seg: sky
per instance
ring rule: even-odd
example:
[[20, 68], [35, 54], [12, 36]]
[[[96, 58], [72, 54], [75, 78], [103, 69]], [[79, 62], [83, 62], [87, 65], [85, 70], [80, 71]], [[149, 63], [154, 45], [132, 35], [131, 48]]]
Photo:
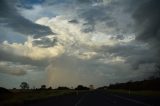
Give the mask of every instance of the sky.
[[39, 87], [44, 84], [55, 88], [59, 86], [63, 86], [74, 87], [80, 84], [83, 85], [88, 86], [92, 84], [96, 87], [122, 82], [142, 80], [147, 79], [153, 76], [157, 76], [159, 72], [160, 60], [160, 5], [160, 0], [0, 0], [0, 86], [8, 88], [19, 88], [20, 83], [24, 81], [28, 83], [32, 89], [32, 87]]

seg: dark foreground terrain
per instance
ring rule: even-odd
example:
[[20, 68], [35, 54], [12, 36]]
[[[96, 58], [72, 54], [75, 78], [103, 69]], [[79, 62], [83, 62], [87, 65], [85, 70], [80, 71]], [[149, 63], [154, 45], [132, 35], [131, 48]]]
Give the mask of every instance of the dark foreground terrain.
[[75, 93], [67, 95], [59, 96], [55, 97], [51, 97], [51, 98], [39, 101], [26, 102], [24, 105], [27, 106], [160, 106], [160, 99], [157, 97], [152, 97], [134, 96], [130, 96], [126, 94], [117, 94], [105, 91], [95, 90], [97, 91], [92, 91], [77, 93]]

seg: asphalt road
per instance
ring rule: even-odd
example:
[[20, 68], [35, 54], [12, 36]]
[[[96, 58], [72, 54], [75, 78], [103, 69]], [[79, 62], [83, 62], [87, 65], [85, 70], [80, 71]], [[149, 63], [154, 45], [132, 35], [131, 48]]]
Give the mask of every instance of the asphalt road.
[[159, 104], [160, 99], [158, 98], [139, 97], [131, 97], [127, 95], [122, 95], [112, 94], [108, 92], [100, 91], [89, 91], [91, 92], [80, 93], [77, 95], [78, 94], [67, 95], [55, 97], [50, 98], [46, 100], [31, 102], [32, 103], [27, 103], [26, 106], [160, 106], [160, 102]]

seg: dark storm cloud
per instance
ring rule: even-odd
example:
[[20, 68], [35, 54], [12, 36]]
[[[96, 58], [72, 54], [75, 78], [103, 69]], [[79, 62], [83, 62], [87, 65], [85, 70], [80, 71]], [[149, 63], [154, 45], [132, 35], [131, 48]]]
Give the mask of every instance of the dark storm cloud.
[[103, 0], [77, 0], [78, 3], [96, 3], [103, 2]]
[[80, 12], [79, 16], [87, 21], [88, 22], [83, 25], [85, 26], [89, 26], [90, 24], [90, 27], [86, 29], [91, 29], [88, 31], [92, 31], [96, 28], [95, 27], [96, 22], [100, 21], [98, 22], [102, 21], [106, 23], [106, 26], [108, 23], [111, 27], [112, 26], [116, 23], [112, 20], [114, 20], [110, 14], [110, 12], [108, 12], [108, 7], [104, 6], [100, 5], [102, 6], [96, 6], [85, 9], [80, 10]]
[[141, 1], [137, 0], [112, 0], [111, 4], [112, 8], [114, 5], [115, 8], [122, 9], [125, 11], [123, 12], [127, 12], [131, 14], [137, 9], [137, 7], [141, 6], [141, 5], [147, 1], [150, 1], [148, 0], [139, 0]]
[[19, 14], [16, 8], [15, 9], [16, 4], [16, 0], [12, 1], [6, 0], [1, 0], [0, 3], [0, 25], [3, 26], [9, 27], [13, 29], [14, 31], [24, 34], [30, 35], [34, 35], [36, 37], [42, 36], [44, 35], [53, 34], [53, 33], [49, 27], [33, 23], [32, 21], [28, 20]]
[[0, 43], [3, 42], [6, 38], [4, 29], [0, 27]]
[[[88, 32], [96, 30], [95, 26], [96, 28], [97, 23], [101, 23], [105, 24], [104, 29], [110, 29], [110, 27], [113, 31], [111, 32], [114, 33], [118, 32], [122, 30], [124, 32], [129, 32], [132, 28], [132, 19], [130, 18], [131, 12], [132, 14], [131, 10], [133, 11], [134, 9], [127, 5], [131, 5], [134, 3], [130, 2], [133, 0], [120, 0], [122, 1], [113, 0], [111, 1], [106, 3], [102, 1], [97, 2], [93, 2], [87, 5], [80, 5], [78, 6], [82, 7], [78, 12], [80, 18], [82, 18], [87, 22], [84, 25], [84, 32]], [[128, 27], [129, 25], [130, 29]], [[137, 2], [136, 4], [138, 4]], [[88, 31], [85, 31], [86, 30]]]
[[160, 1], [158, 0], [146, 0], [146, 2], [145, 2], [137, 8], [134, 14], [133, 15], [133, 19], [134, 17], [136, 24], [135, 22], [136, 26], [135, 26], [137, 29], [137, 35], [136, 40], [137, 40], [150, 44], [151, 51], [150, 49], [150, 51], [156, 52], [154, 56], [155, 62], [156, 63], [159, 65], [160, 63], [160, 41], [159, 43], [160, 39]]
[[74, 19], [69, 21], [71, 23], [78, 24], [80, 22], [78, 20]]
[[112, 54], [113, 57], [119, 56], [125, 58], [125, 63], [127, 63], [131, 65], [134, 70], [140, 69], [138, 68], [143, 64], [155, 64], [153, 63], [158, 62], [158, 59], [155, 57], [156, 53], [155, 51], [150, 49], [148, 46], [142, 45], [142, 43], [134, 42], [133, 42], [129, 44], [124, 44], [120, 45], [120, 44], [112, 46], [104, 46], [101, 48], [100, 48], [99, 52], [102, 52], [102, 54], [106, 55], [106, 53], [108, 53]]
[[[153, 40], [157, 42], [155, 43], [158, 43], [160, 39], [160, 8], [159, 4], [160, 6], [160, 1], [158, 0], [151, 0], [147, 2], [146, 2], [138, 8], [134, 15], [133, 14], [135, 21], [136, 19], [136, 24], [138, 28], [136, 29], [140, 29], [137, 31], [139, 32], [138, 35], [137, 39], [140, 40], [145, 41], [149, 41], [149, 42]], [[154, 43], [153, 41], [152, 43]]]
[[77, 2], [82, 3], [89, 3], [93, 0], [77, 0]]
[[20, 5], [17, 6], [28, 9], [32, 9], [33, 7], [33, 5], [37, 4], [41, 4], [46, 0], [19, 0]]
[[[100, 22], [105, 22], [107, 27], [118, 29], [118, 24], [121, 23], [119, 19], [120, 18], [128, 20], [125, 16], [125, 14], [127, 14], [132, 17], [128, 19], [131, 21], [134, 20], [134, 24], [130, 23], [132, 27], [126, 27], [127, 30], [131, 30], [136, 33], [136, 40], [140, 41], [141, 42], [149, 44], [147, 47], [147, 49], [143, 46], [137, 45], [137, 43], [122, 45], [116, 45], [112, 47], [101, 47], [108, 52], [112, 53], [116, 56], [121, 56], [126, 58], [127, 63], [130, 63], [134, 69], [136, 69], [140, 66], [144, 64], [159, 64], [160, 62], [160, 54], [159, 56], [160, 50], [160, 1], [158, 0], [143, 0], [139, 1], [131, 0], [120, 0], [122, 1], [113, 0], [112, 2], [107, 5], [103, 6], [95, 6], [85, 10], [81, 14], [84, 19], [88, 21], [88, 23], [86, 24], [92, 25], [92, 30], [90, 31], [94, 30], [95, 23], [99, 21]], [[123, 36], [117, 36], [117, 38], [113, 37], [111, 38], [116, 39], [124, 39]], [[125, 27], [125, 26], [120, 26], [124, 31]], [[128, 24], [128, 23], [124, 21], [121, 22], [124, 23]], [[122, 13], [118, 15], [118, 12]], [[118, 10], [122, 10], [123, 11], [116, 11]], [[108, 23], [111, 22], [111, 25]], [[114, 30], [117, 31], [119, 30]]]

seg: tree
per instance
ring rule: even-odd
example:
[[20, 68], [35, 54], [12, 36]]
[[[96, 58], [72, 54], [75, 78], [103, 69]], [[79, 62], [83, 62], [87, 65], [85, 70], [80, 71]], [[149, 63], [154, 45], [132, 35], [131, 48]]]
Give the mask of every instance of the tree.
[[39, 89], [46, 89], [46, 85], [41, 85], [41, 88]]
[[52, 90], [52, 89], [51, 85], [48, 89], [48, 90]]
[[20, 85], [21, 89], [29, 89], [29, 84], [26, 82], [22, 82]]
[[62, 87], [58, 87], [57, 90], [69, 90], [69, 88], [64, 86], [60, 86]]
[[75, 89], [76, 90], [88, 90], [90, 89], [82, 85], [78, 85]]
[[90, 85], [89, 88], [90, 90], [94, 90], [94, 85]]

